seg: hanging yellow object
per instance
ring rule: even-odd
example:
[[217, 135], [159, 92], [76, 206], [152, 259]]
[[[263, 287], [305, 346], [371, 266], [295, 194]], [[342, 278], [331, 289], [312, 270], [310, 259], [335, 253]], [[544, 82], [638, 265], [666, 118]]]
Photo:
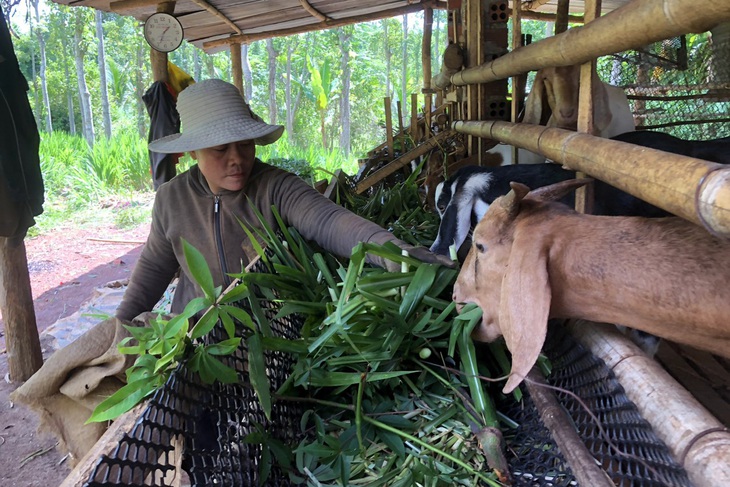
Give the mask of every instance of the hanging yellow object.
[[167, 64], [168, 72], [168, 80], [170, 85], [175, 92], [179, 94], [184, 89], [195, 82], [194, 78], [169, 60]]

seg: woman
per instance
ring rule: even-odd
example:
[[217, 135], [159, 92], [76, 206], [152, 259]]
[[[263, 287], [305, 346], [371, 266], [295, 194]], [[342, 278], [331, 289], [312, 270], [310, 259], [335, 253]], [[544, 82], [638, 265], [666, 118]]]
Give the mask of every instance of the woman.
[[[129, 320], [146, 311], [151, 311], [180, 267], [181, 271], [171, 308], [172, 313], [180, 313], [188, 302], [203, 293], [192, 279], [184, 258], [182, 240], [186, 240], [205, 256], [216, 286], [230, 284], [229, 273], [239, 273], [256, 254], [241, 226], [261, 227], [252, 205], [260, 211], [269, 225], [276, 228], [272, 207], [276, 207], [286, 225], [296, 228], [304, 238], [316, 242], [328, 251], [339, 256], [348, 257], [353, 247], [360, 242], [384, 243], [390, 240], [421, 260], [453, 265], [448, 259], [408, 245], [377, 225], [352, 213], [321, 195], [297, 176], [262, 162], [255, 157], [256, 146], [274, 143], [283, 134], [284, 126], [267, 124], [254, 116], [235, 85], [216, 79], [209, 79], [192, 85], [181, 92], [177, 104], [183, 131], [149, 143], [150, 151], [165, 153], [189, 152], [198, 164], [160, 187], [156, 193], [150, 234], [130, 279], [130, 283], [116, 314], [118, 319]], [[395, 263], [373, 256], [371, 262], [382, 267], [399, 268]]]

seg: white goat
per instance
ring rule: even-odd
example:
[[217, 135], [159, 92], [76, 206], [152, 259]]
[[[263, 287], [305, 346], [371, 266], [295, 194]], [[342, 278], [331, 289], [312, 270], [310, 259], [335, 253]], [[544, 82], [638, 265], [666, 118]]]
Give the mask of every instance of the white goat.
[[514, 182], [510, 192], [493, 203], [474, 231], [472, 248], [461, 270], [454, 288], [454, 300], [459, 303], [476, 302], [483, 310], [483, 323], [472, 335], [477, 340], [492, 341], [503, 335], [513, 358], [512, 373], [503, 391], [510, 392], [520, 383], [537, 360], [545, 338], [548, 318], [580, 318], [600, 322], [617, 323], [727, 357], [730, 351], [730, 242], [716, 238], [698, 226], [677, 217], [659, 218], [594, 216], [579, 213], [555, 201], [590, 180], [565, 181], [530, 192], [528, 187]]
[[[537, 71], [531, 92], [526, 97], [523, 123], [528, 123], [577, 131], [578, 104], [580, 79], [580, 64], [571, 66], [543, 68]], [[597, 135], [604, 138], [610, 138], [635, 129], [633, 117], [624, 89], [602, 82], [595, 73], [592, 85], [592, 94], [594, 117], [594, 125]], [[518, 149], [519, 164], [532, 164], [546, 162], [544, 157], [524, 149]], [[500, 154], [504, 161], [502, 165], [513, 164], [511, 146], [504, 144], [499, 144], [489, 153]]]

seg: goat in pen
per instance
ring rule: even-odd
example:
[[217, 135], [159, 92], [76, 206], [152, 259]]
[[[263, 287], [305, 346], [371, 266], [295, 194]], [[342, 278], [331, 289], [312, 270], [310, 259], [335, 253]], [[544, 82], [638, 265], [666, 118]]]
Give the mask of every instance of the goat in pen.
[[589, 179], [565, 181], [531, 191], [524, 184], [512, 183], [512, 191], [495, 201], [475, 229], [472, 247], [455, 283], [453, 298], [457, 303], [475, 302], [483, 309], [483, 322], [472, 334], [476, 340], [490, 342], [502, 335], [512, 355], [512, 370], [503, 392], [510, 392], [520, 383], [535, 363], [544, 343], [548, 318], [581, 318], [592, 321], [620, 324], [727, 357], [730, 351], [730, 242], [714, 237], [701, 228], [678, 217], [658, 218], [596, 216], [579, 213], [556, 201]]

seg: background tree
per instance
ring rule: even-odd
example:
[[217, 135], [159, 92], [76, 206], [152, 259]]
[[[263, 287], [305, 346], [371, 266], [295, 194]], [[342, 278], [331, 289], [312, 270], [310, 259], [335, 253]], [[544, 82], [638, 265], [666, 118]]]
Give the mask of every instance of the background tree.
[[109, 100], [107, 84], [106, 63], [104, 45], [104, 36], [102, 12], [96, 9], [95, 15], [95, 19], [97, 42], [97, 55], [100, 80], [100, 92], [102, 108], [103, 123], [106, 138], [110, 139], [112, 135], [112, 125], [109, 104]]

